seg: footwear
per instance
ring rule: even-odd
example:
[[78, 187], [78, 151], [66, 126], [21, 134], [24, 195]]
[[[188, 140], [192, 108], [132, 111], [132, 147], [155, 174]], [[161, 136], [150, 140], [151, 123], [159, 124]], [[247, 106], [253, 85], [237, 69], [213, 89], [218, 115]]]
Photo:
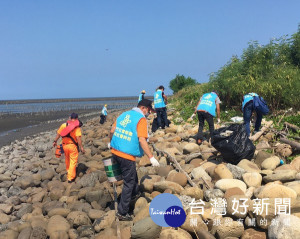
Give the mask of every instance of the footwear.
[[75, 179], [71, 179], [73, 180], [68, 180], [68, 183], [72, 183], [75, 182]]
[[117, 216], [119, 220], [122, 221], [132, 221], [133, 220], [131, 216], [127, 213], [126, 215], [121, 215], [118, 211], [116, 214], [116, 218]]
[[254, 135], [260, 131], [253, 131], [253, 135]]

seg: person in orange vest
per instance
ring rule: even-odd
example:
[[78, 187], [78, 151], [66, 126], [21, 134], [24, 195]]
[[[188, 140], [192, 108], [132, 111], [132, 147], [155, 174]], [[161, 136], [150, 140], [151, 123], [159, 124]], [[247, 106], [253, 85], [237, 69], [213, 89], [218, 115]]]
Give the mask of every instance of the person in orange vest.
[[76, 169], [78, 158], [79, 149], [84, 155], [85, 151], [83, 147], [81, 139], [81, 135], [82, 135], [80, 127], [82, 124], [78, 119], [78, 114], [74, 113], [72, 113], [67, 123], [63, 123], [58, 130], [57, 133], [55, 140], [53, 142], [53, 147], [56, 147], [58, 139], [62, 136], [62, 142], [63, 148], [65, 155], [65, 161], [67, 173], [67, 177], [68, 183], [71, 183], [75, 181], [76, 175]]
[[111, 150], [113, 159], [120, 165], [124, 185], [122, 191], [120, 201], [117, 209], [116, 216], [122, 221], [129, 221], [133, 219], [128, 213], [131, 200], [139, 197], [139, 191], [138, 178], [136, 168], [136, 157], [142, 157], [145, 153], [150, 160], [151, 164], [155, 167], [159, 166], [159, 162], [155, 158], [149, 148], [147, 141], [148, 135], [147, 122], [146, 118], [151, 111], [155, 112], [152, 107], [152, 100], [144, 99], [139, 102], [137, 106], [132, 109], [121, 114], [113, 125], [110, 134], [111, 141], [108, 146]]

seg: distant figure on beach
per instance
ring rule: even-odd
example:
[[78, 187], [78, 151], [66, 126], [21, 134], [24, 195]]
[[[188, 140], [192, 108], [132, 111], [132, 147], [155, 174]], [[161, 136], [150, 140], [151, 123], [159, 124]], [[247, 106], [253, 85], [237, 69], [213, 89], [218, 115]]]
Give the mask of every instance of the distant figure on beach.
[[74, 113], [72, 113], [68, 121], [67, 122], [62, 124], [58, 130], [57, 133], [55, 140], [53, 142], [53, 147], [56, 147], [58, 139], [62, 136], [62, 142], [63, 148], [65, 155], [65, 161], [67, 173], [67, 177], [68, 183], [71, 183], [75, 181], [76, 175], [76, 168], [78, 160], [79, 148], [83, 154], [85, 151], [82, 144], [81, 137], [82, 133], [80, 128], [82, 124], [78, 119], [78, 114]]
[[106, 103], [103, 107], [103, 108], [100, 115], [100, 124], [102, 124], [106, 121], [107, 113], [108, 113], [107, 110], [107, 105]]
[[167, 111], [166, 107], [167, 101], [167, 97], [164, 93], [164, 88], [161, 84], [161, 86], [159, 86], [154, 94], [154, 105], [157, 115], [158, 128], [164, 129], [165, 127], [169, 127], [169, 122], [167, 118]]
[[204, 123], [205, 119], [207, 121], [209, 126], [210, 136], [211, 137], [213, 136], [214, 126], [214, 119], [213, 119], [216, 115], [216, 109], [218, 118], [217, 122], [220, 123], [220, 104], [221, 102], [218, 96], [216, 91], [211, 91], [213, 92], [203, 94], [198, 103], [195, 109], [195, 110], [194, 114], [198, 114], [199, 125], [197, 137], [197, 144], [201, 145], [204, 139], [203, 132]]
[[146, 90], [142, 90], [140, 94], [139, 95], [138, 102], [139, 102], [144, 99], [144, 96], [146, 92], [144, 91]]
[[126, 221], [132, 220], [132, 217], [128, 214], [130, 202], [138, 198], [140, 193], [139, 189], [135, 158], [138, 157], [142, 157], [145, 153], [149, 158], [152, 166], [159, 166], [159, 162], [156, 160], [151, 152], [147, 142], [148, 135], [147, 122], [145, 116], [154, 111], [152, 107], [152, 100], [144, 99], [138, 103], [137, 107], [134, 108], [121, 114], [113, 125], [110, 134], [111, 142], [108, 147], [111, 147], [112, 157], [120, 166], [124, 184], [122, 190], [120, 202], [118, 205], [116, 216], [121, 220]]

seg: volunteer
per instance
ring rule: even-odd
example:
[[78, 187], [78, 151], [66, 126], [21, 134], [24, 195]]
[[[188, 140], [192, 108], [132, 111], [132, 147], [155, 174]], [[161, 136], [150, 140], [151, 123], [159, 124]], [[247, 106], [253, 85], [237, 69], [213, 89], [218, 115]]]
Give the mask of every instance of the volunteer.
[[[256, 96], [258, 97], [258, 94], [254, 93], [249, 93], [243, 96], [242, 110], [243, 112], [244, 123], [248, 137], [250, 136], [250, 121], [252, 114], [254, 110], [253, 103], [253, 97]], [[255, 134], [256, 133], [259, 131], [261, 125], [262, 117], [263, 116], [259, 111], [255, 111], [256, 113], [255, 129], [253, 133]]]
[[169, 122], [167, 118], [167, 111], [166, 107], [167, 101], [167, 97], [164, 93], [164, 88], [162, 85], [158, 87], [158, 88], [154, 94], [154, 105], [157, 115], [158, 127], [162, 129], [166, 128], [164, 127], [169, 127]]
[[142, 157], [145, 153], [149, 158], [152, 166], [159, 166], [159, 164], [151, 152], [147, 142], [148, 134], [146, 117], [152, 110], [152, 100], [144, 99], [138, 103], [137, 107], [134, 108], [121, 114], [113, 125], [110, 133], [111, 141], [110, 145], [113, 159], [120, 165], [124, 184], [117, 210], [116, 216], [123, 221], [127, 221], [132, 220], [132, 217], [128, 214], [130, 201], [139, 195], [138, 177], [137, 177], [135, 157]]
[[144, 91], [146, 90], [142, 90], [140, 94], [139, 95], [138, 102], [139, 102], [144, 99], [144, 96], [146, 92]]
[[56, 147], [58, 139], [62, 136], [62, 143], [65, 156], [65, 161], [67, 173], [67, 177], [68, 183], [71, 183], [75, 181], [76, 175], [76, 165], [77, 167], [79, 148], [83, 154], [85, 151], [83, 147], [81, 139], [82, 133], [80, 127], [82, 124], [78, 119], [78, 114], [74, 113], [72, 113], [69, 120], [61, 125], [57, 132], [56, 138], [53, 142], [53, 147]]
[[204, 138], [203, 133], [204, 121], [206, 120], [207, 121], [209, 126], [210, 136], [212, 139], [214, 128], [214, 119], [213, 119], [216, 115], [216, 109], [217, 111], [218, 123], [220, 123], [220, 105], [219, 105], [221, 102], [216, 92], [217, 91], [214, 91], [209, 93], [205, 93], [200, 99], [195, 109], [194, 115], [195, 114], [197, 113], [199, 122], [199, 127], [197, 137], [197, 144], [200, 144], [199, 145], [203, 142]]

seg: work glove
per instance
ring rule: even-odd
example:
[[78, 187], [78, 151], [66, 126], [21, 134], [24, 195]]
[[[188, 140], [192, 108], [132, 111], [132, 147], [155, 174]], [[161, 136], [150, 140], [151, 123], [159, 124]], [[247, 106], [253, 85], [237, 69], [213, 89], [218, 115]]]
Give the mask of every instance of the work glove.
[[195, 116], [195, 113], [193, 113], [190, 118], [192, 121]]
[[111, 149], [111, 146], [110, 141], [107, 145], [108, 149]]
[[161, 165], [159, 163], [153, 156], [152, 158], [151, 156], [150, 161], [153, 167], [157, 167]]
[[220, 118], [218, 118], [217, 121], [218, 124], [220, 124]]

